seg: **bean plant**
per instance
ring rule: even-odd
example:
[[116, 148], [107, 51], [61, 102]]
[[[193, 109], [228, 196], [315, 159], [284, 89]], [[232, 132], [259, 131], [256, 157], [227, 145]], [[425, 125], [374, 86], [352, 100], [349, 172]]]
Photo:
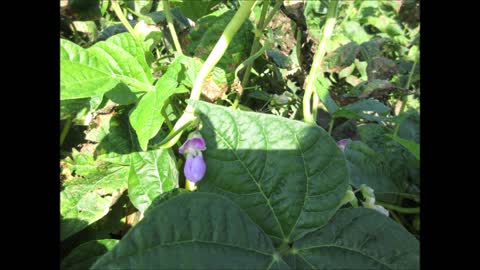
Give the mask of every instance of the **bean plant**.
[[420, 124], [419, 2], [415, 0], [321, 0], [317, 1], [259, 0], [60, 0], [61, 27], [60, 52], [61, 149], [60, 210], [61, 269], [419, 269], [420, 205]]

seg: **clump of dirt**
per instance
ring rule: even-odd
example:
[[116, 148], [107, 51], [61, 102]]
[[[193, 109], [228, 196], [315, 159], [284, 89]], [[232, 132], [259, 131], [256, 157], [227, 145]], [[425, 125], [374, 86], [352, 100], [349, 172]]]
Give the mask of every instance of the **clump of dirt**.
[[277, 46], [277, 50], [278, 49], [285, 54], [289, 56], [296, 45], [296, 37], [294, 32], [292, 28], [291, 21], [284, 13], [278, 12], [273, 18], [272, 20], [266, 28], [267, 29], [275, 29], [273, 30], [279, 29], [277, 37], [282, 43]]

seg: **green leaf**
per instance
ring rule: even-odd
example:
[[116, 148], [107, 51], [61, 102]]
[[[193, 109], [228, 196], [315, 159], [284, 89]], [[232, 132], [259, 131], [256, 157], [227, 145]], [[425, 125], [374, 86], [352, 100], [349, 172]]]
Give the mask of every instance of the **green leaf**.
[[[342, 31], [345, 36], [352, 41], [356, 42], [356, 43], [360, 44], [369, 40], [370, 40], [371, 37], [359, 23], [355, 21], [347, 21], [342, 24]], [[311, 1], [314, 2], [316, 1]]]
[[210, 13], [213, 7], [222, 1], [218, 0], [197, 0], [193, 1], [189, 0], [173, 0], [172, 2], [175, 6], [179, 7], [182, 13], [189, 18], [194, 21], [195, 21], [204, 16]]
[[275, 48], [271, 48], [273, 49], [267, 49], [266, 52], [268, 57], [273, 60], [273, 61], [278, 67], [286, 69], [290, 68], [292, 64], [290, 58], [282, 53], [281, 51]]
[[291, 252], [295, 255], [296, 269], [405, 269], [419, 269], [419, 243], [417, 239], [397, 223], [374, 210], [362, 208], [352, 208], [338, 211], [329, 224], [319, 230], [305, 236], [302, 240], [295, 242]]
[[397, 66], [397, 64], [393, 61], [387, 58], [381, 57], [377, 57], [368, 61], [367, 72], [369, 81], [372, 80], [390, 80], [394, 75], [398, 73], [399, 69]]
[[[412, 153], [411, 153], [397, 142], [385, 135], [393, 132], [389, 129], [376, 124], [368, 124], [357, 127], [361, 140], [379, 155], [385, 168], [389, 170], [385, 170], [386, 174], [396, 185], [402, 193], [418, 192], [418, 188], [414, 188], [413, 184], [417, 185], [420, 181], [419, 168], [419, 160], [416, 159]], [[379, 197], [377, 198], [382, 201], [395, 203], [397, 198], [393, 195], [388, 198], [384, 197], [385, 198]], [[397, 193], [399, 191], [383, 189], [383, 193]], [[379, 188], [369, 184], [373, 189], [377, 190]]]
[[152, 8], [153, 0], [135, 0], [134, 3], [136, 12], [141, 14], [145, 14], [150, 12]]
[[336, 112], [339, 108], [339, 107], [335, 101], [334, 101], [329, 92], [329, 88], [331, 84], [324, 76], [323, 74], [319, 74], [315, 82], [315, 88], [317, 89], [317, 93], [319, 97], [322, 102], [326, 107], [329, 113], [332, 114]]
[[387, 80], [374, 79], [369, 81], [362, 82], [357, 85], [352, 89], [349, 92], [346, 96], [351, 97], [357, 97], [361, 98], [372, 97], [383, 96], [391, 92], [395, 89], [395, 85], [391, 83]]
[[171, 149], [162, 149], [146, 152], [135, 152], [129, 155], [131, 163], [128, 181], [129, 196], [133, 205], [142, 212], [144, 212], [158, 195], [178, 187], [178, 172], [176, 165], [175, 158]]
[[326, 19], [326, 15], [328, 11], [329, 0], [322, 0], [320, 1], [306, 1], [304, 12], [305, 19], [307, 25], [308, 33], [316, 39], [319, 40], [321, 36], [321, 30], [324, 24]]
[[391, 37], [400, 36], [404, 35], [402, 27], [392, 18], [382, 15], [380, 16], [376, 17], [368, 17], [367, 19], [367, 23], [373, 26], [382, 32], [387, 34]]
[[65, 160], [70, 166], [70, 170], [74, 171], [78, 177], [64, 182], [64, 188], [60, 194], [61, 207], [60, 212], [61, 216], [60, 237], [63, 240], [80, 231], [89, 225], [103, 217], [109, 212], [110, 206], [114, 204], [119, 197], [127, 187], [128, 167], [120, 166], [100, 160], [95, 160], [91, 154], [80, 153], [74, 150], [72, 154], [73, 158]]
[[272, 242], [258, 226], [236, 205], [231, 201], [222, 196], [199, 192], [192, 193], [188, 192], [167, 200], [153, 208], [136, 226], [131, 229], [113, 249], [102, 257], [93, 265], [92, 269], [236, 269], [256, 269], [289, 268], [275, 252]]
[[[345, 106], [338, 109], [332, 113], [332, 116], [336, 118], [359, 119], [364, 119], [368, 121], [388, 121], [392, 122], [396, 121], [396, 117], [381, 116], [390, 111], [390, 108], [385, 105], [377, 100], [373, 99], [363, 99], [351, 104]], [[379, 114], [378, 116], [376, 115], [369, 114], [366, 112], [373, 112]]]
[[387, 134], [387, 136], [393, 139], [399, 143], [407, 149], [419, 160], [420, 160], [420, 145], [416, 143], [413, 141], [405, 139], [396, 136], [390, 135], [392, 134]]
[[338, 72], [343, 69], [353, 64], [356, 58], [360, 51], [360, 46], [355, 42], [351, 42], [338, 48], [334, 51], [326, 55], [323, 64], [322, 62], [324, 71], [329, 72]]
[[360, 46], [361, 50], [361, 54], [359, 56], [359, 60], [362, 61], [368, 61], [373, 58], [378, 57], [385, 56], [383, 52], [384, 52], [386, 45], [389, 45], [391, 42], [391, 40], [387, 38], [382, 38], [376, 37], [374, 38], [361, 44]]
[[348, 105], [343, 108], [345, 109], [353, 112], [357, 112], [372, 111], [381, 114], [385, 114], [391, 110], [389, 107], [377, 100], [372, 98], [368, 99], [364, 99]]
[[89, 269], [95, 262], [98, 258], [113, 248], [117, 244], [119, 240], [113, 239], [104, 239], [100, 240], [89, 241], [75, 248], [61, 263], [60, 268], [63, 270], [80, 270]]
[[155, 90], [147, 93], [143, 96], [139, 102], [132, 110], [129, 115], [129, 120], [137, 135], [141, 149], [146, 152], [149, 140], [155, 136], [159, 131], [165, 119], [161, 112], [163, 107], [170, 96], [175, 93], [178, 83], [177, 81], [182, 67], [179, 59], [176, 59], [169, 67], [164, 75], [159, 79], [155, 85]]
[[63, 120], [69, 118], [73, 118], [77, 124], [84, 124], [84, 122], [85, 118], [90, 111], [90, 101], [89, 97], [84, 99], [64, 100], [60, 101], [60, 119]]
[[101, 95], [112, 89], [120, 83], [124, 83], [135, 91], [149, 91], [153, 90], [153, 77], [146, 62], [142, 44], [135, 40], [129, 33], [125, 33], [113, 37], [103, 42], [99, 42], [86, 50], [77, 45], [65, 39], [61, 39], [61, 54], [60, 58], [61, 72], [61, 100], [70, 99], [84, 98]]
[[403, 185], [405, 179], [403, 175], [395, 172], [383, 155], [378, 153], [366, 144], [360, 141], [351, 141], [345, 149], [345, 157], [348, 162], [350, 170], [350, 182], [353, 186], [358, 187], [362, 184], [365, 184], [374, 189], [376, 195], [384, 193], [402, 193], [406, 191]]
[[195, 108], [200, 117], [202, 127], [200, 131], [207, 144], [207, 149], [204, 153], [207, 169], [204, 179], [198, 183], [199, 190], [218, 193], [227, 196], [239, 205], [269, 236], [282, 241], [291, 241], [327, 223], [336, 211], [347, 189], [348, 173], [344, 157], [334, 140], [320, 127], [275, 116], [258, 113], [240, 111], [199, 101], [189, 101]]
[[124, 165], [129, 165], [129, 159], [126, 154], [140, 150], [136, 141], [136, 136], [129, 124], [128, 119], [125, 114], [116, 114], [114, 115], [110, 114], [108, 115], [101, 115], [97, 116], [98, 126], [88, 131], [85, 138], [90, 141], [98, 143], [95, 149], [95, 153], [97, 157], [104, 156], [105, 158], [109, 157], [111, 158], [120, 157], [128, 158], [123, 162], [115, 162]]

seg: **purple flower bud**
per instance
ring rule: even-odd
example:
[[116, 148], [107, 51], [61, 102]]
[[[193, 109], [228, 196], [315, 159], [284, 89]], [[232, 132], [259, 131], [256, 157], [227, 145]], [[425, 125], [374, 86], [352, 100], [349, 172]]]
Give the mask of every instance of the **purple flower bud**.
[[344, 150], [345, 152], [345, 148], [349, 141], [349, 139], [341, 139], [343, 140], [339, 140], [337, 143], [337, 144], [343, 152]]
[[186, 162], [184, 168], [184, 173], [187, 180], [195, 183], [201, 180], [205, 174], [206, 170], [206, 165], [202, 155], [201, 152], [199, 154], [195, 156], [191, 155], [187, 155]]
[[187, 153], [185, 154], [193, 153], [191, 154], [198, 152], [198, 151], [202, 151], [206, 149], [206, 144], [203, 138], [198, 137], [194, 137], [189, 139], [179, 148], [179, 153], [182, 154]]
[[206, 150], [206, 143], [199, 132], [195, 131], [190, 134], [187, 140], [179, 149], [179, 154], [186, 154], [186, 160], [184, 168], [184, 174], [187, 180], [191, 182], [195, 183], [201, 180], [205, 174], [206, 170], [206, 165], [201, 152], [202, 151]]

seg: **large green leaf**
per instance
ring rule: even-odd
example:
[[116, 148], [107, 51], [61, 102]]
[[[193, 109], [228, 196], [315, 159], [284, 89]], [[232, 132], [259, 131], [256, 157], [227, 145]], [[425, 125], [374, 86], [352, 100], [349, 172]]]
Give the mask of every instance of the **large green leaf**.
[[94, 160], [93, 155], [74, 151], [72, 155], [74, 159], [66, 159], [71, 171], [74, 171], [78, 177], [65, 181], [63, 185], [64, 187], [60, 194], [61, 207], [60, 212], [61, 216], [60, 239], [63, 240], [80, 231], [89, 225], [106, 215], [109, 211], [111, 205], [114, 204], [119, 197], [127, 187], [128, 167], [116, 165], [111, 163], [100, 160]]
[[374, 210], [363, 208], [353, 208], [339, 211], [328, 225], [319, 230], [309, 234], [299, 241], [294, 243], [291, 253], [295, 256], [294, 262], [297, 269], [399, 269], [410, 270], [419, 269], [419, 243], [417, 239], [397, 223]]
[[220, 193], [232, 199], [270, 236], [277, 240], [289, 242], [327, 223], [336, 211], [347, 188], [348, 176], [346, 164], [342, 153], [330, 136], [320, 127], [275, 116], [258, 113], [240, 111], [203, 102], [191, 102], [200, 116], [202, 124], [200, 131], [207, 144], [207, 149], [204, 154], [208, 170], [203, 180], [198, 184], [199, 190]]
[[60, 269], [65, 270], [81, 270], [88, 269], [94, 264], [97, 259], [111, 249], [117, 244], [119, 240], [113, 239], [103, 239], [101, 240], [97, 240], [89, 241], [83, 244], [72, 250], [70, 254], [61, 262]]
[[276, 253], [271, 241], [263, 231], [236, 205], [231, 201], [222, 196], [198, 192], [193, 193], [189, 192], [174, 197], [165, 201], [149, 211], [147, 215], [136, 226], [132, 228], [114, 248], [102, 257], [93, 265], [92, 269], [276, 269], [289, 267]]
[[133, 205], [143, 213], [156, 197], [164, 192], [166, 192], [178, 187], [178, 172], [176, 165], [175, 158], [171, 149], [160, 149], [158, 150], [143, 152], [135, 152], [129, 155], [131, 163], [128, 181], [128, 186], [129, 196]]
[[65, 39], [61, 39], [61, 51], [60, 55], [61, 77], [61, 100], [70, 99], [84, 98], [101, 95], [117, 86], [118, 84], [123, 83], [135, 91], [149, 91], [153, 90], [153, 77], [146, 62], [142, 44], [128, 33], [117, 35], [103, 42], [99, 42], [87, 49], [85, 49]]

